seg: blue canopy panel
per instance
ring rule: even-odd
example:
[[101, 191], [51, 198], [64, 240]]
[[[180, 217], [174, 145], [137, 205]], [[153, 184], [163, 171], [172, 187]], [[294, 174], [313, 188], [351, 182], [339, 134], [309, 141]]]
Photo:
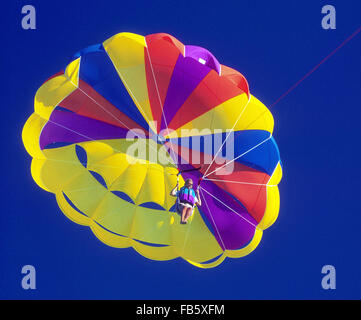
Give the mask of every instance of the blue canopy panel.
[[117, 72], [112, 62], [102, 44], [99, 44], [90, 46], [80, 51], [73, 56], [73, 60], [81, 57], [79, 74], [79, 78], [88, 84], [101, 95], [122, 112], [137, 123], [146, 130], [149, 130], [149, 125], [140, 112], [132, 99]]
[[[217, 156], [226, 158], [228, 160], [236, 159], [235, 161], [247, 166], [265, 173], [271, 176], [278, 163], [280, 160], [279, 150], [274, 139], [268, 131], [260, 130], [244, 130], [242, 131], [237, 131], [230, 134], [227, 140], [225, 139], [229, 133], [225, 132], [208, 135], [177, 138], [171, 138], [169, 141], [174, 144], [185, 147], [215, 156], [224, 141], [227, 142], [222, 147]], [[230, 147], [235, 149], [230, 153], [225, 150]], [[208, 143], [213, 143], [211, 148]], [[218, 144], [214, 143], [218, 140]]]

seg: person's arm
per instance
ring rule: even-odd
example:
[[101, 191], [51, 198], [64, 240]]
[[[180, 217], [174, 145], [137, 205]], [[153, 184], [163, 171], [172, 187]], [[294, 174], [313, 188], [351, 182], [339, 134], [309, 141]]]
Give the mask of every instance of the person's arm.
[[199, 189], [196, 190], [196, 195], [198, 202], [197, 201], [197, 206], [201, 206], [202, 204], [201, 199], [199, 193]]
[[176, 188], [173, 188], [170, 194], [170, 195], [175, 197], [177, 193], [178, 185], [178, 181], [175, 187]]

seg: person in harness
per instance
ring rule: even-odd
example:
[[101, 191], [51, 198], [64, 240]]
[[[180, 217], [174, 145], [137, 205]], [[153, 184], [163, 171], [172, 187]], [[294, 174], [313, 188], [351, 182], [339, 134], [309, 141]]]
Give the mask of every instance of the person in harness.
[[194, 209], [195, 205], [201, 206], [201, 200], [199, 194], [199, 190], [194, 191], [193, 186], [193, 179], [187, 179], [184, 186], [178, 191], [179, 183], [177, 180], [177, 184], [173, 190], [171, 191], [170, 195], [177, 197], [176, 204], [177, 213], [181, 214], [181, 224], [187, 224], [187, 221], [192, 214]]

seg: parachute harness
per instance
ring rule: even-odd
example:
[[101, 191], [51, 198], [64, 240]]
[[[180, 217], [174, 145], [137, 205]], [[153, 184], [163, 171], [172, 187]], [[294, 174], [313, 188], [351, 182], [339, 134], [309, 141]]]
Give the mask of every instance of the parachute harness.
[[[180, 190], [179, 187], [179, 177], [182, 173], [186, 172], [197, 171], [201, 169], [201, 167], [197, 167], [199, 168], [194, 168], [190, 169], [180, 170], [177, 174], [177, 194]], [[190, 204], [192, 203], [193, 208], [195, 207], [195, 203], [194, 205], [190, 200], [190, 188], [187, 188], [187, 199]], [[178, 193], [176, 204], [177, 211], [180, 213], [179, 211], [179, 207], [181, 203], [179, 194]], [[198, 180], [197, 189], [195, 190], [199, 190], [201, 181], [202, 181], [203, 177], [203, 176]], [[180, 191], [184, 194], [185, 190]], [[183, 187], [180, 189], [184, 188], [186, 187]]]

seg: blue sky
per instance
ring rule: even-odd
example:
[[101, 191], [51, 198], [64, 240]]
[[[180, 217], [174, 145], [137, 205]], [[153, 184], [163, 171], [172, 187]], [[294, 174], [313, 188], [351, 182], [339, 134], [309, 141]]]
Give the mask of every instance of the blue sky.
[[[62, 214], [52, 194], [45, 192], [36, 185], [30, 174], [31, 159], [22, 145], [21, 130], [32, 110], [35, 91], [48, 77], [62, 69], [73, 54], [86, 46], [101, 42], [119, 32], [128, 31], [144, 35], [159, 32], [170, 33], [184, 43], [202, 46], [211, 51], [221, 63], [237, 69], [247, 77], [252, 94], [270, 106], [276, 99], [317, 64], [360, 26], [361, 2], [357, 1], [229, 1], [75, 1], [58, 1], [8, 1], [3, 5], [1, 62], [2, 114], [2, 208], [0, 216], [0, 298], [33, 299], [299, 299], [361, 299], [361, 207], [360, 202], [361, 158], [360, 137], [361, 67], [360, 63], [361, 33], [342, 48], [271, 110], [275, 119], [275, 136], [284, 166], [284, 176], [280, 185], [281, 207], [278, 221], [264, 233], [261, 244], [253, 253], [242, 259], [228, 259], [219, 267], [208, 270], [197, 269], [180, 259], [164, 262], [149, 261], [131, 249], [115, 249], [102, 244], [88, 228], [73, 223]], [[21, 267], [27, 264], [35, 265], [37, 272], [37, 289], [25, 291], [21, 287]], [[21, 7], [27, 4], [33, 4], [37, 11], [37, 30], [21, 29]], [[321, 29], [321, 7], [327, 4], [335, 5], [337, 30]], [[321, 285], [321, 267], [328, 264], [336, 267], [336, 290], [322, 290]]]

